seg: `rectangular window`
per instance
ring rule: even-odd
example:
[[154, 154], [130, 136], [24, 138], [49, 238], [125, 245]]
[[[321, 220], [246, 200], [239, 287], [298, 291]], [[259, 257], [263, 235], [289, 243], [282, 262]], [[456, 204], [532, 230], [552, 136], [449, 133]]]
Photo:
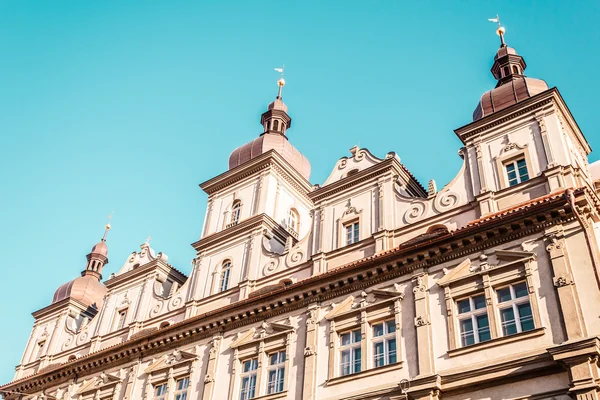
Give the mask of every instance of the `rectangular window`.
[[38, 342], [38, 344], [36, 358], [41, 358], [43, 354], [44, 344], [45, 346], [45, 341], [40, 341], [42, 342]]
[[508, 181], [509, 186], [513, 186], [518, 184], [529, 180], [529, 176], [526, 162], [524, 157], [516, 160], [508, 162], [505, 165]]
[[124, 328], [125, 326], [127, 314], [127, 309], [119, 311], [117, 318], [116, 325], [116, 330], [119, 330]]
[[258, 361], [256, 358], [245, 361], [242, 363], [241, 382], [240, 400], [247, 400], [256, 397], [256, 383], [257, 375]]
[[350, 224], [345, 225], [346, 235], [346, 245], [349, 245], [355, 243], [359, 241], [359, 222], [355, 222]]
[[155, 386], [154, 395], [154, 399], [157, 400], [164, 400], [166, 399], [167, 389], [167, 384], [166, 383]]
[[340, 375], [343, 376], [360, 372], [361, 370], [361, 330], [357, 329], [340, 335], [340, 340], [341, 344], [340, 349]]
[[491, 337], [485, 297], [484, 294], [457, 301], [458, 316], [461, 340], [462, 347], [485, 341], [492, 339]]
[[268, 383], [267, 388], [267, 393], [270, 394], [282, 392], [284, 389], [284, 377], [285, 371], [286, 351], [281, 351], [269, 355]]
[[531, 306], [529, 300], [529, 294], [526, 282], [520, 282], [496, 290], [503, 337], [517, 333], [531, 330], [535, 328], [533, 318]]
[[188, 391], [189, 385], [189, 377], [185, 377], [176, 381], [175, 400], [186, 400], [187, 398]]
[[373, 331], [374, 367], [378, 367], [395, 363], [397, 362], [396, 351], [396, 325], [394, 319], [373, 325]]

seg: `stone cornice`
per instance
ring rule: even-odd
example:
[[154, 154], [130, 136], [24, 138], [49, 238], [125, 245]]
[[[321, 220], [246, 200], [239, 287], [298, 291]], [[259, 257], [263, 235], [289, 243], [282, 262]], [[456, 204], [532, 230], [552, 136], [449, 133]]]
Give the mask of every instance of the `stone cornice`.
[[73, 306], [83, 311], [88, 310], [90, 307], [81, 302], [68, 297], [64, 299], [55, 303], [53, 303], [43, 308], [32, 313], [32, 316], [37, 320], [49, 315], [68, 308], [69, 306]]
[[293, 187], [304, 196], [313, 189], [309, 181], [303, 177], [282, 157], [274, 149], [269, 151], [233, 169], [227, 171], [215, 177], [204, 182], [199, 185], [206, 193], [210, 195], [230, 185], [245, 179], [253, 174], [272, 167], [276, 169], [285, 180]]
[[240, 235], [247, 235], [252, 231], [260, 227], [269, 229], [273, 234], [277, 235], [282, 243], [284, 243], [286, 238], [289, 234], [284, 228], [269, 216], [263, 213], [246, 219], [230, 227], [218, 232], [209, 235], [196, 242], [192, 243], [192, 247], [197, 251], [203, 250], [214, 245], [222, 243], [225, 239]]
[[573, 218], [573, 213], [563, 195], [556, 196], [491, 218], [479, 220], [461, 229], [425, 242], [406, 247], [401, 246], [312, 277], [283, 288], [192, 317], [168, 327], [88, 355], [38, 374], [4, 385], [0, 389], [23, 392], [32, 392], [62, 383], [76, 376], [86, 375], [118, 366], [137, 359], [178, 347], [209, 337], [216, 333], [254, 323], [304, 307], [311, 303], [342, 296], [409, 273], [417, 269], [425, 268], [478, 251], [542, 231], [550, 225], [562, 223]]
[[317, 189], [313, 191], [308, 195], [313, 201], [318, 202], [330, 196], [338, 193], [344, 190], [355, 187], [364, 182], [378, 177], [387, 172], [395, 172], [398, 176], [402, 177], [403, 182], [414, 192], [421, 192], [425, 197], [426, 191], [420, 184], [396, 158], [390, 157], [376, 164], [357, 173]]

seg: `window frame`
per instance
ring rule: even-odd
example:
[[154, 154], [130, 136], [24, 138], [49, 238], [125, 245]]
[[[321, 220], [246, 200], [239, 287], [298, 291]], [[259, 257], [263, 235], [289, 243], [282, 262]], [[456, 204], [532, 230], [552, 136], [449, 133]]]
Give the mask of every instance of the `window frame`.
[[[467, 297], [460, 298], [455, 301], [458, 326], [458, 331], [461, 347], [465, 347], [487, 341], [492, 339], [490, 324], [490, 318], [486, 304], [487, 302], [484, 291], [475, 293]], [[464, 338], [465, 334], [462, 329], [462, 321], [470, 321], [472, 329], [471, 330], [473, 337], [473, 343], [469, 344], [465, 344]], [[488, 323], [487, 328], [489, 339], [482, 340], [480, 336], [482, 328], [479, 325], [478, 317], [483, 316], [484, 314], [487, 318]], [[464, 301], [469, 300], [469, 311], [460, 313], [459, 303]], [[483, 297], [484, 306], [480, 308], [476, 308], [475, 298]]]
[[354, 221], [343, 224], [344, 230], [344, 242], [346, 246], [351, 245], [360, 241], [360, 220], [354, 220]]
[[[530, 176], [527, 161], [524, 156], [522, 157], [517, 157], [513, 159], [506, 161], [503, 163], [506, 182], [508, 182], [508, 186], [511, 187], [515, 186], [521, 183], [529, 181], [531, 179]], [[519, 163], [522, 161], [524, 165], [525, 172], [524, 174], [520, 173], [523, 166], [519, 166]], [[514, 173], [515, 177], [511, 179], [510, 174]], [[512, 171], [508, 169], [512, 166]], [[525, 176], [525, 178], [522, 177]]]
[[299, 233], [300, 221], [300, 219], [298, 211], [293, 207], [292, 207], [288, 210], [287, 223], [287, 228], [291, 230], [297, 234]]
[[231, 260], [225, 260], [221, 265], [219, 272], [219, 278], [218, 282], [217, 293], [223, 292], [229, 289], [230, 287], [232, 264]]
[[[506, 165], [523, 158], [525, 160], [525, 164], [528, 176], [528, 180], [523, 182], [526, 182], [532, 180], [537, 176], [538, 170], [538, 166], [532, 162], [530, 151], [528, 144], [520, 145], [516, 143], [509, 143], [500, 150], [500, 154], [493, 158], [496, 165], [496, 169], [498, 186], [498, 190], [513, 188], [518, 185], [510, 186]], [[480, 173], [484, 173], [482, 170]]]
[[[398, 361], [398, 341], [397, 336], [396, 321], [392, 319], [388, 319], [383, 321], [371, 323], [371, 339], [372, 357], [370, 361], [372, 362], [372, 368], [377, 368], [397, 363]], [[383, 365], [377, 365], [377, 358], [378, 354], [376, 351], [376, 345], [383, 342]], [[389, 344], [393, 341], [395, 345], [394, 355], [395, 361], [391, 361], [389, 346]], [[375, 327], [382, 324], [383, 331], [383, 335], [375, 335]], [[389, 332], [389, 323], [393, 324], [394, 328], [393, 332]]]
[[[284, 350], [279, 350], [268, 354], [269, 364], [267, 368], [267, 395], [273, 394], [280, 393], [284, 391], [286, 363], [288, 356], [287, 352]], [[271, 379], [271, 373], [275, 371], [275, 379], [273, 385]], [[275, 364], [272, 363], [274, 354], [277, 361]], [[283, 355], [283, 359], [281, 359], [281, 355]], [[270, 389], [273, 387], [273, 390]]]
[[[258, 357], [255, 357], [246, 359], [240, 361], [241, 365], [241, 369], [239, 378], [240, 382], [240, 386], [239, 397], [240, 400], [249, 400], [255, 398], [257, 393], [259, 365]], [[245, 366], [249, 362], [252, 369], [244, 370]], [[248, 384], [248, 388], [244, 389], [244, 380], [247, 379]], [[249, 395], [249, 391], [251, 387], [253, 391], [251, 398]], [[254, 378], [254, 384], [255, 385], [251, 386], [252, 378]], [[245, 389], [248, 392], [244, 393]], [[243, 395], [247, 393], [247, 396]]]
[[[500, 325], [500, 329], [502, 337], [507, 337], [516, 334], [537, 329], [533, 316], [533, 312], [530, 299], [528, 295], [516, 297], [514, 286], [523, 284], [527, 285], [525, 281], [519, 281], [495, 288], [497, 302], [496, 307], [496, 311], [498, 315], [498, 320]], [[512, 333], [506, 333], [504, 327], [504, 321], [502, 321], [502, 311], [506, 310], [511, 309], [513, 313], [514, 321], [516, 332]], [[518, 305], [528, 304], [532, 315], [528, 316], [533, 324], [533, 328], [529, 329], [523, 330], [522, 324], [523, 316], [521, 316]], [[499, 291], [508, 287], [511, 299], [500, 302], [499, 297]], [[528, 290], [526, 286], [524, 290]]]
[[241, 216], [242, 207], [243, 205], [241, 200], [238, 199], [233, 202], [231, 209], [230, 224], [236, 225], [240, 222]]
[[[153, 384], [153, 400], [166, 400], [168, 396], [168, 390], [169, 386], [167, 382], [160, 382], [162, 383]], [[163, 393], [159, 395], [158, 393], [158, 389], [164, 387], [164, 391]]]
[[[349, 330], [338, 333], [338, 342], [339, 344], [338, 349], [339, 369], [338, 376], [344, 376], [353, 375], [362, 371], [363, 356], [363, 352], [362, 350], [363, 344], [361, 328]], [[349, 372], [344, 374], [344, 355], [347, 351], [349, 355], [349, 360], [348, 362]], [[350, 342], [346, 344], [343, 344], [343, 336], [349, 335]], [[357, 365], [356, 354], [356, 350], [360, 350], [360, 357]]]

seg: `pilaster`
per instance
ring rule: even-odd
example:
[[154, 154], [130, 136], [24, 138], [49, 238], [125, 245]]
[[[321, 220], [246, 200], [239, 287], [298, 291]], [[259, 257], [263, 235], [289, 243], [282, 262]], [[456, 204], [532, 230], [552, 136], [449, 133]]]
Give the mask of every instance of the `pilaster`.
[[548, 243], [546, 247], [550, 260], [553, 272], [553, 279], [561, 308], [564, 325], [568, 340], [579, 339], [587, 336], [585, 324], [575, 283], [573, 278], [564, 236], [562, 229], [554, 229], [546, 232], [545, 239]]
[[314, 303], [309, 305], [307, 310], [306, 329], [306, 336], [304, 354], [304, 376], [303, 383], [302, 400], [314, 400], [316, 392], [317, 351], [318, 345], [318, 333], [319, 307]]
[[204, 380], [204, 389], [202, 395], [202, 400], [210, 400], [213, 398], [213, 394], [215, 385], [215, 378], [217, 370], [218, 357], [220, 353], [220, 348], [222, 340], [222, 336], [215, 336], [212, 340], [210, 345], [209, 356], [206, 372]]
[[413, 283], [414, 285], [413, 290], [415, 305], [415, 316], [414, 323], [416, 331], [418, 362], [418, 369], [419, 375], [427, 375], [432, 373], [434, 368], [431, 324], [429, 303], [428, 274], [420, 272], [414, 276]]

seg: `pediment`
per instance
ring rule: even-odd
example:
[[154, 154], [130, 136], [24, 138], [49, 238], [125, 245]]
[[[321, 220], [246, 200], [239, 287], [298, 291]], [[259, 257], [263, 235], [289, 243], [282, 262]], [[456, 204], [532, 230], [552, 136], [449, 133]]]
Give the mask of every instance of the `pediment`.
[[148, 367], [145, 371], [146, 374], [150, 374], [158, 372], [182, 364], [189, 363], [196, 359], [196, 355], [195, 354], [179, 350], [174, 350], [174, 351], [165, 355], [155, 362]]
[[333, 309], [325, 315], [325, 319], [331, 320], [340, 315], [353, 309], [354, 301], [355, 299], [353, 295], [349, 296], [338, 305], [332, 304]]
[[279, 335], [291, 332], [295, 329], [292, 326], [284, 323], [278, 323], [265, 321], [258, 327], [254, 327], [243, 333], [239, 333], [230, 346], [230, 348], [237, 348], [244, 345], [263, 340]]
[[95, 391], [104, 389], [108, 387], [113, 386], [122, 381], [120, 378], [116, 376], [102, 372], [100, 375], [92, 379], [78, 390], [77, 394], [83, 394]]
[[443, 276], [437, 283], [440, 286], [445, 286], [452, 281], [468, 276], [471, 272], [472, 265], [471, 261], [468, 257], [452, 270]]

